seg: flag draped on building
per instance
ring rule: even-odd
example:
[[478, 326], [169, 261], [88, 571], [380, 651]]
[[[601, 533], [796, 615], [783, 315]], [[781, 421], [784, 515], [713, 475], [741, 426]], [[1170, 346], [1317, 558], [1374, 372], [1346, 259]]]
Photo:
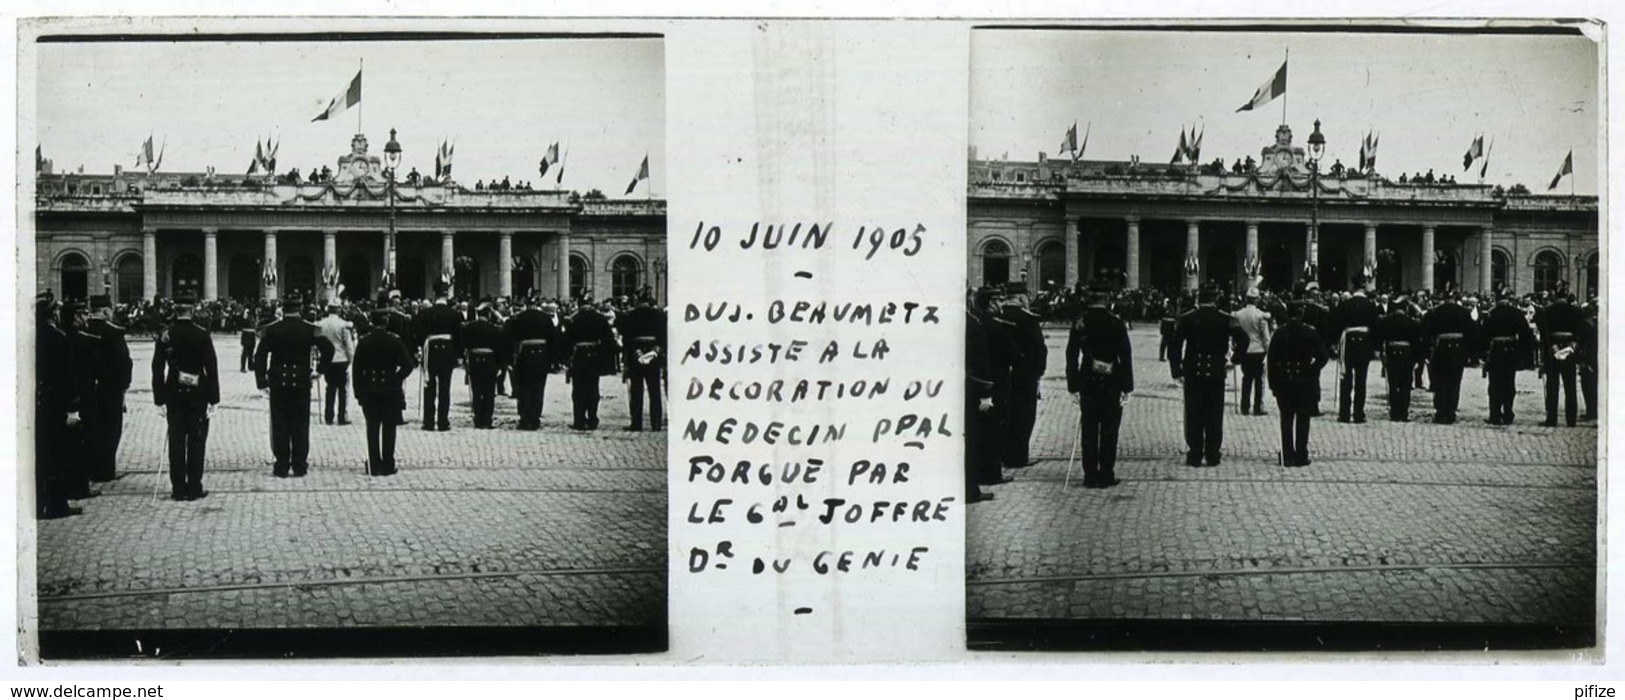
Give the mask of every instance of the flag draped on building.
[[1268, 103], [1285, 92], [1287, 75], [1287, 62], [1283, 61], [1281, 66], [1270, 79], [1260, 86], [1251, 99], [1235, 111], [1249, 111]]
[[1566, 175], [1572, 175], [1573, 171], [1572, 156], [1572, 148], [1565, 158], [1560, 168], [1548, 186], [1548, 191], [1556, 188], [1562, 178]]
[[347, 87], [331, 100], [323, 111], [311, 120], [312, 122], [326, 120], [359, 103], [361, 99], [362, 74], [359, 70]]
[[1474, 139], [1469, 148], [1464, 155], [1464, 172], [1470, 169], [1474, 161], [1484, 155], [1484, 146], [1482, 133]]
[[643, 159], [639, 170], [627, 187], [624, 194], [629, 195], [633, 192], [639, 182], [649, 178], [649, 165], [647, 154]]

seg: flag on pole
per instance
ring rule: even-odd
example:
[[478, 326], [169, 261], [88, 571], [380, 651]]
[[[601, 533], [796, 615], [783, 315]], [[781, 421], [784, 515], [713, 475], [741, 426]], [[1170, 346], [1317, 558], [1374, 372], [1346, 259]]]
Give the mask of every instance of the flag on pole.
[[161, 166], [162, 161], [167, 148], [167, 136], [158, 153], [156, 160], [151, 162], [148, 169], [149, 174], [157, 171]]
[[1086, 151], [1089, 137], [1089, 133], [1092, 129], [1092, 122], [1086, 126], [1086, 132], [1082, 141], [1073, 157], [1073, 162], [1075, 163], [1080, 160]]
[[41, 172], [44, 168], [44, 160], [41, 147], [36, 144], [35, 162], [36, 160], [36, 172]]
[[1189, 148], [1184, 127], [1181, 127], [1179, 141], [1175, 152], [1170, 161], [1171, 165], [1180, 162], [1183, 157], [1188, 153]]
[[565, 167], [565, 162], [567, 159], [568, 149], [566, 149], [559, 163], [559, 166], [555, 182], [556, 185], [561, 185]]
[[626, 189], [624, 195], [630, 195], [640, 181], [649, 179], [649, 169], [648, 156], [646, 155], [643, 160], [639, 170]]
[[269, 136], [265, 141], [266, 146], [263, 167], [268, 174], [274, 174], [276, 170], [277, 154], [280, 144], [280, 138], [273, 144]]
[[144, 165], [150, 165], [153, 161], [153, 142], [152, 137], [150, 133], [138, 151], [138, 155], [133, 167], [140, 167]]
[[348, 86], [331, 100], [323, 111], [311, 120], [312, 122], [326, 120], [341, 113], [350, 107], [359, 103], [361, 98], [362, 73], [358, 70], [353, 79], [349, 82]]
[[256, 142], [256, 153], [248, 173], [250, 175], [256, 174], [265, 162], [265, 157], [262, 143]]
[[1268, 81], [1261, 85], [1250, 100], [1235, 111], [1249, 111], [1266, 104], [1284, 93], [1286, 89], [1287, 69], [1287, 64], [1284, 60], [1282, 65]]
[[1490, 154], [1493, 149], [1493, 138], [1485, 149], [1479, 177], [1480, 181], [1485, 177], [1487, 173], [1488, 159]]
[[1372, 132], [1368, 132], [1362, 140], [1360, 155], [1360, 170], [1367, 172], [1374, 171], [1377, 155], [1378, 137]]
[[556, 140], [548, 148], [541, 159], [539, 169], [540, 171], [539, 176], [544, 178], [551, 165], [559, 161], [559, 144]]
[[444, 139], [437, 152], [435, 178], [449, 178], [452, 173], [455, 145]]
[[1192, 126], [1190, 134], [1191, 134], [1186, 152], [1186, 156], [1189, 162], [1194, 165], [1200, 163], [1200, 156], [1202, 136], [1205, 134], [1205, 126], [1201, 134], [1197, 133], [1195, 126]]
[[1556, 188], [1563, 176], [1568, 175], [1572, 175], [1573, 171], [1572, 158], [1572, 148], [1559, 170], [1552, 180], [1548, 187], [1549, 191]]
[[1478, 135], [1473, 141], [1464, 156], [1464, 172], [1470, 169], [1474, 161], [1478, 158], [1483, 156], [1483, 135]]
[[1060, 152], [1071, 154], [1076, 154], [1078, 147], [1078, 142], [1076, 130], [1076, 121], [1065, 133], [1062, 143], [1060, 147]]

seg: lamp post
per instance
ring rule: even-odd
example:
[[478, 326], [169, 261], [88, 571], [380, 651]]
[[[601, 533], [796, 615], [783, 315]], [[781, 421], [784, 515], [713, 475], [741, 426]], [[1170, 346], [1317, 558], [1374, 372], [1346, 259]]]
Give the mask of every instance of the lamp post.
[[1319, 167], [1326, 145], [1325, 138], [1320, 129], [1321, 122], [1317, 119], [1314, 123], [1314, 129], [1308, 140], [1309, 157], [1307, 163], [1309, 169], [1312, 209], [1309, 243], [1307, 254], [1306, 267], [1310, 281], [1317, 281], [1319, 276], [1318, 263], [1318, 217]]
[[383, 277], [386, 289], [393, 284], [396, 272], [396, 219], [395, 200], [396, 172], [402, 158], [402, 149], [396, 138], [396, 129], [390, 128], [390, 138], [384, 147], [386, 171], [385, 169], [388, 209], [388, 230], [386, 240], [386, 248], [385, 271]]

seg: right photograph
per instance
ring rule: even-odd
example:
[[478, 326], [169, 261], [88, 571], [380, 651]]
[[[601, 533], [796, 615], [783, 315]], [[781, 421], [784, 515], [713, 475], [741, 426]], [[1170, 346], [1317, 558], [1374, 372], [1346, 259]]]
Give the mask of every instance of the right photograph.
[[1477, 27], [1393, 25], [983, 28], [972, 32], [967, 207], [966, 459], [968, 644], [972, 650], [1253, 651], [1579, 650], [1596, 646], [1599, 629], [1598, 482], [1604, 285], [1599, 215], [1600, 169], [1599, 25], [1550, 23]]

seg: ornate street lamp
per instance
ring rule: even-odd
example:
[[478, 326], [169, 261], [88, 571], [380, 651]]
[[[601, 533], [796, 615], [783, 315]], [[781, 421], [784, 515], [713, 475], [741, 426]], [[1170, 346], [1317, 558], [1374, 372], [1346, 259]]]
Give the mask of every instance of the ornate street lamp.
[[1314, 123], [1314, 129], [1308, 140], [1308, 155], [1309, 180], [1312, 202], [1312, 213], [1308, 254], [1305, 262], [1306, 274], [1311, 282], [1318, 280], [1318, 216], [1319, 168], [1326, 146], [1326, 140], [1320, 129], [1321, 122], [1317, 118]]
[[385, 269], [383, 277], [385, 287], [393, 285], [396, 271], [396, 221], [395, 200], [396, 172], [402, 157], [402, 149], [396, 138], [396, 129], [390, 128], [390, 138], [384, 147], [386, 186], [388, 205], [388, 231], [387, 235]]

